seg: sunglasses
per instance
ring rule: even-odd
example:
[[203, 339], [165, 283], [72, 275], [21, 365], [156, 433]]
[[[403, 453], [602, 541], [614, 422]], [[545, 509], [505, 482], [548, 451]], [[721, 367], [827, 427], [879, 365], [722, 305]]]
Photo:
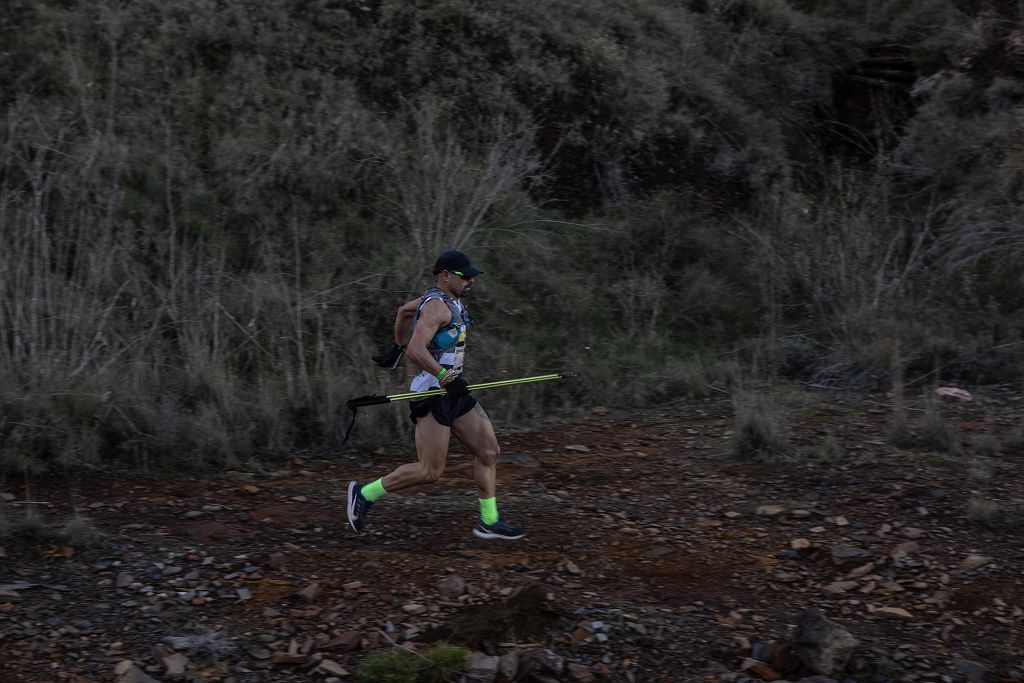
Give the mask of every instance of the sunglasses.
[[448, 271], [450, 272], [455, 275], [456, 275], [464, 280], [468, 280], [473, 279], [474, 276], [468, 276], [466, 275], [460, 271]]

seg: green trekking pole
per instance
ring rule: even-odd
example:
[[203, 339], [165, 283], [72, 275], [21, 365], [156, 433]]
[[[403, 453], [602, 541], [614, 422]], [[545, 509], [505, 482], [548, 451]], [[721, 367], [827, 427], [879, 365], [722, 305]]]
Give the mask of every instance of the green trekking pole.
[[[384, 404], [401, 401], [411, 400], [445, 394], [445, 389], [433, 389], [427, 391], [403, 393], [385, 396], [368, 395], [348, 400], [346, 404], [352, 411], [352, 420], [341, 445], [346, 443], [354, 425], [357, 409], [361, 407]], [[556, 380], [571, 377], [572, 373], [552, 373], [550, 374], [473, 384], [468, 386], [469, 391], [474, 391], [520, 385], [524, 384]]]
[[[384, 404], [398, 401], [411, 400], [445, 394], [445, 389], [434, 389], [425, 391], [397, 394], [385, 396], [369, 395], [348, 400], [346, 405], [350, 408], [355, 408], [367, 406]], [[538, 382], [556, 380], [572, 376], [567, 373], [554, 373], [550, 374], [475, 384], [467, 386], [469, 390], [474, 391]]]

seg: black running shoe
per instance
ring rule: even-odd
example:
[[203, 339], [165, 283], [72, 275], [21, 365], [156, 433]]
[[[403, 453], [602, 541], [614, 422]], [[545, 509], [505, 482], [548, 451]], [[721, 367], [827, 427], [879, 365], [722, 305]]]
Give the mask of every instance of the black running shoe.
[[350, 526], [358, 533], [362, 531], [365, 523], [367, 513], [372, 505], [372, 503], [364, 498], [361, 494], [362, 485], [355, 481], [351, 481], [348, 488], [347, 503], [347, 516]]
[[521, 528], [510, 525], [500, 519], [493, 524], [489, 525], [480, 520], [473, 531], [474, 535], [480, 538], [487, 539], [498, 539], [513, 540], [521, 538], [525, 535], [525, 531]]

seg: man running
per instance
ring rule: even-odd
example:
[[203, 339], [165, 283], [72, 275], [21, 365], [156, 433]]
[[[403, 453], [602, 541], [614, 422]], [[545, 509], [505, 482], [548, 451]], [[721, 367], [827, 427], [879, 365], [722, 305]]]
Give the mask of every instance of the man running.
[[[375, 359], [381, 366], [392, 367], [400, 360], [403, 351], [422, 371], [412, 381], [410, 390], [416, 392], [442, 388], [446, 393], [411, 402], [410, 411], [415, 427], [415, 439], [418, 461], [401, 466], [385, 476], [363, 485], [353, 480], [348, 486], [347, 509], [348, 522], [357, 533], [362, 531], [370, 506], [384, 495], [414, 486], [437, 481], [443, 475], [451, 434], [468, 447], [475, 458], [474, 476], [478, 491], [480, 518], [473, 532], [478, 538], [517, 540], [525, 535], [524, 530], [506, 523], [499, 517], [496, 501], [496, 463], [500, 450], [491, 422], [483, 409], [470, 394], [462, 374], [467, 328], [471, 320], [461, 299], [470, 293], [475, 278], [482, 273], [463, 252], [448, 250], [438, 258], [433, 269], [437, 285], [398, 309], [395, 324], [395, 345], [391, 351]], [[408, 346], [403, 346], [404, 339], [409, 339]]]

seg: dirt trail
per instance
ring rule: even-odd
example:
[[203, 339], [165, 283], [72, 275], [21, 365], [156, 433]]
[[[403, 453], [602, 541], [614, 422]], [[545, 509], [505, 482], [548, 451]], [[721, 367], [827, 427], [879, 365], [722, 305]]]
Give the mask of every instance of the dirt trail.
[[[366, 533], [356, 537], [343, 522], [346, 482], [383, 473], [409, 456], [303, 456], [277, 471], [207, 475], [127, 476], [103, 472], [70, 480], [55, 478], [33, 496], [51, 520], [67, 518], [76, 507], [106, 534], [92, 547], [71, 549], [7, 542], [0, 564], [0, 681], [91, 681], [169, 679], [168, 668], [180, 666], [183, 681], [346, 680], [375, 649], [446, 634], [490, 655], [547, 647], [565, 663], [561, 673], [537, 673], [527, 680], [696, 681], [772, 677], [744, 660], [787, 638], [802, 609], [817, 608], [850, 631], [860, 642], [840, 681], [1020, 680], [1024, 666], [1024, 551], [1019, 527], [987, 532], [966, 518], [970, 498], [985, 498], [1006, 506], [1024, 500], [1024, 452], [948, 455], [896, 449], [886, 443], [886, 397], [821, 393], [791, 396], [792, 457], [783, 462], [739, 462], [729, 453], [732, 407], [727, 397], [679, 403], [659, 412], [591, 414], [524, 432], [502, 431], [499, 501], [503, 514], [529, 531], [521, 542], [482, 541], [471, 536], [476, 504], [469, 460], [456, 446], [443, 479], [432, 487], [387, 497], [372, 509]], [[974, 402], [945, 406], [944, 416], [969, 444], [978, 435], [1007, 433], [1019, 423], [1023, 405], [1008, 387], [977, 389]], [[4, 504], [9, 520], [27, 505], [19, 494]]]

